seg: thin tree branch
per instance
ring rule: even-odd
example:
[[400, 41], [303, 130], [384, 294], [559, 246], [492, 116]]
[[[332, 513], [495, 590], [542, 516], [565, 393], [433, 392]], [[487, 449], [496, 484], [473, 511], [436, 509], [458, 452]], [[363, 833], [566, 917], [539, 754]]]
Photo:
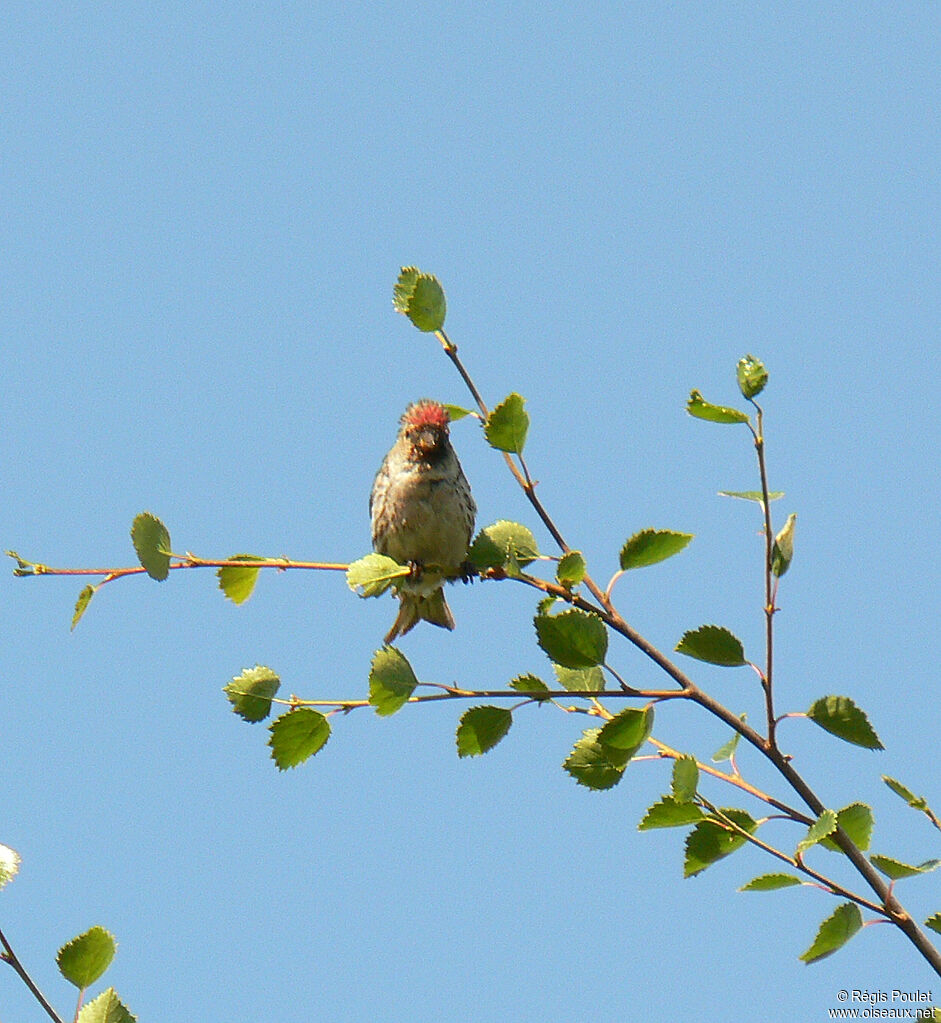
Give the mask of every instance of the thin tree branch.
[[700, 802], [724, 825], [752, 844], [805, 874], [834, 894], [852, 901], [891, 921], [891, 917], [885, 908], [853, 892], [834, 881], [806, 866], [803, 862], [779, 850], [750, 833], [704, 798], [698, 797]]
[[41, 1006], [55, 1023], [64, 1023], [63, 1019], [59, 1016], [46, 999], [19, 960], [4, 934], [0, 930], [0, 942], [5, 950], [0, 957], [11, 966], [20, 977]]
[[773, 671], [774, 623], [776, 590], [773, 586], [772, 574], [773, 554], [773, 537], [771, 521], [769, 492], [763, 432], [763, 411], [759, 405], [752, 400], [757, 413], [756, 420], [757, 430], [753, 432], [762, 492], [762, 504], [764, 523], [765, 556], [764, 561], [765, 601], [764, 612], [765, 616], [766, 660], [765, 669], [761, 681], [764, 690], [769, 746], [776, 747], [776, 722], [773, 699]]
[[[686, 696], [727, 724], [769, 760], [817, 817], [825, 806], [776, 746], [773, 704], [773, 636], [772, 621], [774, 610], [771, 576], [773, 541], [770, 523], [770, 505], [763, 452], [762, 413], [758, 404], [758, 431], [751, 429], [759, 457], [765, 521], [766, 626], [767, 661], [764, 685], [769, 734], [764, 738], [732, 712], [702, 690], [658, 649], [627, 623], [613, 605], [610, 598], [587, 574], [584, 579], [585, 586], [597, 602], [597, 606], [560, 586], [522, 574], [512, 577], [601, 617], [612, 629], [620, 634], [655, 663], [680, 686]], [[941, 954], [895, 898], [891, 890], [868, 860], [839, 826], [831, 837], [844, 852], [857, 870], [881, 900], [889, 916], [941, 977]], [[511, 471], [539, 516], [564, 553], [570, 549], [548, 513], [536, 496], [533, 483], [523, 476], [507, 454], [506, 459]], [[471, 391], [485, 416], [487, 411], [479, 392], [457, 356], [456, 347], [445, 339], [445, 350]]]
[[[169, 570], [208, 568], [223, 568], [297, 570], [348, 571], [348, 564], [307, 561], [295, 561], [287, 558], [229, 559], [204, 559], [188, 552], [184, 555], [172, 555], [177, 559], [168, 566]], [[39, 563], [26, 562], [16, 556], [20, 566], [13, 573], [21, 577], [46, 575], [57, 576], [101, 576], [107, 581], [134, 575], [146, 574], [146, 569], [141, 565], [134, 566], [99, 568], [58, 568]]]

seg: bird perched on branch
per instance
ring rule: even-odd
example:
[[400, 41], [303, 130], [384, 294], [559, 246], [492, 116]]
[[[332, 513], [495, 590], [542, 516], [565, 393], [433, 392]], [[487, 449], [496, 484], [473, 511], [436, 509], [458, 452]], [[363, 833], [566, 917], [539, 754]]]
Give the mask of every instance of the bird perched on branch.
[[373, 550], [413, 569], [411, 575], [398, 588], [400, 606], [397, 618], [385, 639], [386, 644], [407, 633], [422, 619], [450, 630], [456, 625], [443, 593], [443, 581], [462, 573], [477, 511], [469, 486], [449, 438], [449, 416], [442, 404], [425, 398], [408, 406], [401, 418], [398, 436], [376, 475], [370, 498]]

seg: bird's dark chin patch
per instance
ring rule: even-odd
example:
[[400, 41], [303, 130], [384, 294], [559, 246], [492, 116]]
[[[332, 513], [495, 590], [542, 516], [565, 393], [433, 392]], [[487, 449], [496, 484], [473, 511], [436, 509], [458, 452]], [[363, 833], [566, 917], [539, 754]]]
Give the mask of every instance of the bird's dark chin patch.
[[433, 465], [439, 463], [447, 455], [447, 446], [441, 442], [430, 446], [418, 445], [413, 448], [413, 452], [418, 459]]

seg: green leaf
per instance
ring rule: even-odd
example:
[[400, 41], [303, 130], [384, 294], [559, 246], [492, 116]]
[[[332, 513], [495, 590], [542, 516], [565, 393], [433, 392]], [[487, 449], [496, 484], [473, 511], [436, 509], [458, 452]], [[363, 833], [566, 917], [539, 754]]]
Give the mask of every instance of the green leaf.
[[[541, 679], [531, 674], [523, 674], [515, 678], [509, 683], [509, 687], [515, 691], [530, 694], [549, 693], [549, 687]], [[541, 698], [537, 696], [536, 699]]]
[[474, 540], [468, 553], [468, 560], [480, 571], [505, 566], [510, 558], [515, 558], [519, 565], [525, 567], [539, 556], [538, 546], [532, 531], [521, 524], [504, 520], [500, 520], [482, 529]]
[[605, 748], [615, 752], [614, 760], [625, 757], [625, 764], [633, 757], [644, 744], [652, 731], [654, 720], [654, 709], [652, 705], [642, 709], [627, 708], [606, 722], [598, 733], [597, 740]]
[[818, 699], [813, 703], [807, 712], [808, 717], [826, 731], [850, 743], [869, 749], [880, 750], [884, 748], [869, 722], [864, 712], [847, 697], [832, 695]]
[[472, 410], [456, 405], [444, 403], [443, 406], [448, 415], [449, 420], [453, 423], [467, 416], [475, 414]]
[[579, 784], [594, 790], [605, 790], [611, 788], [620, 781], [629, 758], [624, 758], [618, 750], [601, 744], [597, 739], [601, 729], [589, 729], [584, 732], [582, 737], [576, 742], [570, 755], [563, 763], [563, 767]]
[[659, 801], [651, 805], [638, 825], [640, 831], [696, 824], [704, 818], [704, 814], [694, 803], [687, 801], [679, 801], [672, 796], [663, 796]]
[[672, 772], [672, 797], [679, 803], [688, 802], [693, 798], [697, 791], [699, 776], [699, 769], [695, 758], [689, 755], [685, 755], [674, 761]]
[[419, 330], [425, 332], [439, 331], [444, 325], [446, 313], [446, 302], [443, 288], [435, 276], [423, 273], [414, 267], [403, 267], [394, 288], [393, 304], [396, 311], [406, 315]]
[[376, 652], [373, 657], [369, 677], [369, 702], [379, 716], [388, 716], [394, 714], [407, 702], [418, 683], [410, 664], [403, 654], [394, 647], [386, 646]]
[[[723, 496], [756, 502], [763, 506], [764, 498], [761, 491], [746, 491], [742, 492], [724, 491], [720, 491], [718, 496]], [[768, 497], [769, 501], [777, 500], [784, 496], [784, 491], [769, 491]]]
[[2, 888], [15, 877], [18, 872], [21, 860], [19, 854], [14, 850], [6, 845], [0, 844], [0, 888]]
[[725, 424], [745, 423], [749, 421], [748, 415], [735, 409], [714, 405], [705, 401], [698, 390], [692, 390], [687, 405], [687, 412], [692, 416], [711, 422]]
[[[691, 877], [703, 871], [709, 866], [740, 848], [747, 841], [745, 837], [722, 820], [711, 815], [699, 823], [686, 838], [685, 848], [684, 877]], [[758, 825], [747, 812], [734, 808], [723, 808], [720, 813], [749, 834], [753, 834], [757, 829]]]
[[268, 667], [257, 665], [253, 669], [244, 669], [239, 676], [234, 677], [223, 689], [233, 708], [233, 712], [248, 722], [257, 722], [265, 719], [270, 713], [273, 699], [280, 686], [279, 676]]
[[406, 578], [411, 570], [388, 557], [377, 553], [371, 553], [355, 561], [348, 566], [346, 577], [349, 588], [355, 592], [361, 588], [361, 597], [376, 597], [387, 591], [397, 579]]
[[553, 662], [569, 668], [584, 668], [602, 664], [606, 655], [608, 639], [606, 627], [598, 616], [574, 608], [556, 615], [537, 615], [534, 620], [539, 645]]
[[741, 393], [747, 399], [752, 399], [764, 389], [768, 379], [768, 373], [761, 361], [750, 355], [746, 355], [737, 363], [736, 374]]
[[573, 550], [568, 552], [560, 558], [556, 571], [556, 577], [560, 584], [568, 588], [580, 584], [583, 580], [587, 570], [585, 560], [580, 551]]
[[820, 842], [834, 831], [837, 826], [837, 813], [826, 808], [809, 828], [805, 837], [798, 843], [795, 856], [800, 857], [806, 850]]
[[514, 454], [522, 454], [529, 426], [529, 417], [524, 408], [525, 399], [516, 392], [512, 393], [491, 411], [484, 425], [484, 435], [490, 446], [498, 450]]
[[600, 667], [578, 668], [579, 669], [568, 668], [558, 664], [553, 664], [553, 670], [561, 687], [570, 692], [600, 692], [605, 690], [604, 674]]
[[788, 569], [793, 558], [794, 531], [797, 514], [793, 513], [788, 516], [784, 526], [775, 537], [772, 550], [772, 562], [771, 569], [774, 576], [779, 577], [784, 575]]
[[[837, 813], [837, 824], [847, 835], [859, 849], [866, 851], [869, 847], [874, 821], [871, 808], [863, 803], [858, 802], [846, 806]], [[821, 843], [822, 847], [832, 851], [843, 852], [832, 838], [825, 838]]]
[[[218, 585], [226, 597], [238, 605], [248, 600], [254, 589], [260, 571], [259, 567], [225, 566], [217, 570]], [[230, 561], [260, 561], [265, 559], [249, 554], [237, 554], [229, 558]]]
[[108, 988], [94, 999], [83, 1006], [76, 1019], [76, 1023], [137, 1023], [137, 1017], [132, 1014], [120, 1000], [113, 988]]
[[[733, 732], [732, 737], [715, 752], [711, 758], [714, 763], [719, 763], [731, 760], [735, 753], [741, 737], [740, 732]], [[742, 714], [739, 719], [744, 722], [747, 718], [747, 714]]]
[[161, 520], [147, 511], [136, 516], [132, 524], [131, 535], [133, 545], [141, 564], [151, 578], [162, 582], [167, 578], [169, 571], [171, 545], [169, 532]]
[[70, 631], [74, 630], [88, 606], [98, 587], [88, 583], [81, 591], [77, 599], [74, 610]]
[[801, 885], [803, 882], [796, 876], [784, 873], [769, 873], [755, 877], [737, 890], [741, 892], [752, 891], [769, 891]]
[[896, 794], [906, 801], [909, 806], [915, 809], [930, 814], [932, 813], [925, 798], [921, 796], [917, 796], [909, 789], [901, 783], [894, 779], [888, 776], [882, 775], [882, 779], [887, 786]]
[[815, 939], [811, 946], [798, 958], [807, 963], [818, 961], [830, 955], [848, 942], [862, 926], [862, 917], [858, 906], [854, 903], [842, 903], [821, 925]]
[[937, 933], [941, 934], [941, 912], [934, 913], [934, 914], [925, 920], [925, 926]]
[[477, 756], [487, 752], [499, 743], [508, 732], [512, 723], [512, 712], [504, 708], [495, 706], [480, 706], [467, 710], [461, 717], [456, 736], [458, 753], [459, 757]]
[[632, 569], [649, 566], [662, 561], [682, 551], [693, 538], [693, 534], [665, 530], [645, 529], [635, 534], [626, 541], [620, 552], [620, 568], [625, 571]]
[[329, 738], [331, 731], [329, 722], [323, 714], [310, 708], [300, 707], [284, 713], [269, 726], [270, 737], [268, 743], [272, 751], [271, 755], [279, 770], [283, 771], [297, 766], [321, 750]]
[[685, 633], [675, 648], [677, 652], [683, 653], [698, 660], [720, 666], [742, 666], [748, 663], [745, 658], [743, 646], [740, 640], [726, 628], [714, 625], [704, 625], [697, 629]]
[[94, 926], [82, 934], [74, 938], [59, 949], [56, 959], [60, 971], [64, 978], [82, 991], [99, 979], [112, 962], [116, 949], [115, 939], [109, 932], [99, 926]]
[[885, 855], [873, 854], [869, 859], [875, 867], [892, 880], [896, 880], [930, 872], [941, 866], [941, 859], [930, 859], [918, 865], [910, 865]]

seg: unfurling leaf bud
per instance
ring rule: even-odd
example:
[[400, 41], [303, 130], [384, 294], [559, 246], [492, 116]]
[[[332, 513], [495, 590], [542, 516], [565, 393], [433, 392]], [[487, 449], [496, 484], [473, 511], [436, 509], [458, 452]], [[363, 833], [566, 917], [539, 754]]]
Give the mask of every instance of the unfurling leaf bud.
[[739, 387], [743, 396], [747, 399], [751, 400], [763, 390], [768, 380], [768, 373], [761, 361], [750, 355], [746, 355], [738, 362], [736, 370]]
[[748, 415], [738, 410], [727, 407], [715, 405], [706, 401], [698, 390], [693, 389], [690, 394], [686, 407], [688, 412], [691, 416], [712, 422], [727, 424], [748, 423], [749, 419]]
[[788, 517], [784, 526], [775, 537], [772, 552], [772, 562], [771, 569], [773, 574], [777, 577], [783, 576], [788, 569], [793, 556], [794, 531], [796, 518], [796, 514], [792, 513]]

